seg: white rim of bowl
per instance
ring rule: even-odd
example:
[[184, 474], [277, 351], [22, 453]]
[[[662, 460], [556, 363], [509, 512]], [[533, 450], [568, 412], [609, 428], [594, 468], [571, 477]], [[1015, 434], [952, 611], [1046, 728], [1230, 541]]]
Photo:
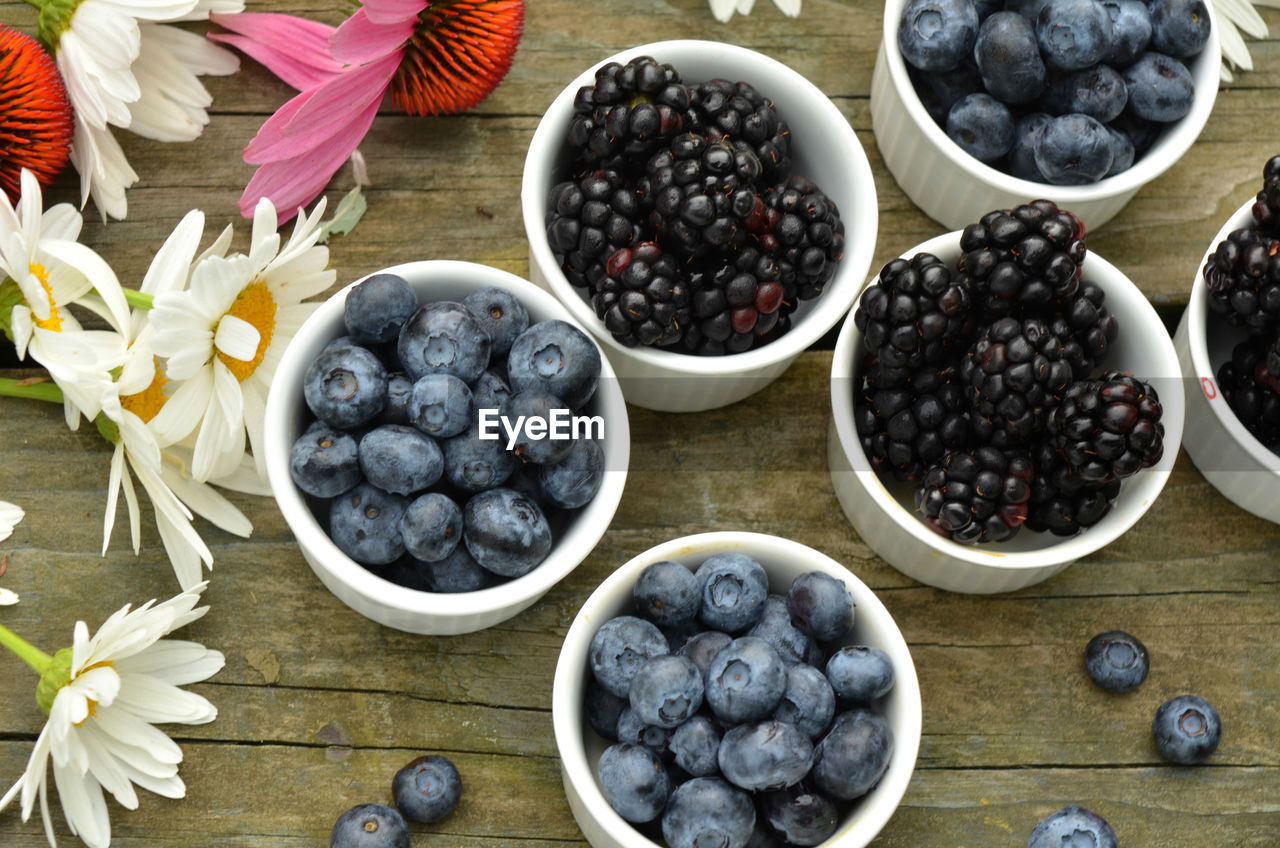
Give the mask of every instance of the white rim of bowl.
[[[896, 36], [901, 13], [909, 0], [886, 0], [882, 46], [891, 76], [912, 120], [930, 140], [935, 148], [956, 167], [971, 172], [1008, 193], [1034, 199], [1051, 192], [1056, 202], [1068, 207], [1072, 204], [1136, 190], [1162, 174], [1187, 152], [1206, 124], [1215, 102], [1220, 78], [1221, 50], [1216, 10], [1212, 2], [1206, 3], [1211, 21], [1209, 38], [1200, 54], [1193, 58], [1191, 71], [1195, 87], [1195, 95], [1191, 111], [1184, 117], [1126, 171], [1085, 186], [1062, 186], [1025, 180], [1000, 171], [978, 160], [962, 150], [930, 116], [920, 100], [908, 75], [905, 62], [898, 48]], [[1157, 146], [1166, 148], [1153, 155]]]
[[[855, 244], [846, 238], [846, 251], [835, 279], [813, 303], [816, 307], [833, 293], [852, 290], [854, 298], [871, 263], [878, 231], [878, 206], [870, 164], [852, 126], [830, 99], [807, 79], [783, 63], [756, 51], [726, 43], [690, 39], [655, 42], [630, 48], [603, 59], [579, 75], [557, 95], [537, 127], [530, 144], [522, 180], [521, 205], [529, 245], [554, 292], [580, 324], [596, 328], [592, 336], [612, 354], [632, 357], [647, 364], [692, 376], [732, 375], [761, 368], [796, 356], [834, 327], [846, 310], [812, 309], [785, 334], [761, 347], [741, 353], [718, 356], [696, 356], [651, 348], [622, 346], [608, 333], [589, 305], [564, 276], [554, 258], [545, 234], [545, 199], [531, 190], [532, 153], [546, 149], [560, 150], [577, 89], [592, 82], [597, 69], [610, 62], [624, 62], [633, 57], [648, 54], [664, 62], [662, 54], [673, 45], [728, 56], [769, 68], [772, 73], [788, 77], [813, 92], [815, 107], [825, 113], [832, 132], [844, 138], [844, 144], [851, 152], [851, 167], [869, 190], [855, 199], [852, 210], [841, 206], [842, 219], [873, 222], [867, 238]], [[553, 113], [564, 113], [565, 121], [558, 127], [546, 119]]]
[[[557, 549], [553, 547], [547, 559], [526, 574], [485, 589], [459, 593], [433, 593], [406, 588], [381, 578], [343, 553], [320, 526], [290, 474], [288, 456], [292, 442], [281, 423], [274, 428], [270, 422], [284, 422], [287, 405], [299, 402], [300, 387], [285, 386], [280, 380], [269, 391], [265, 414], [268, 480], [287, 523], [291, 515], [312, 533], [312, 546], [325, 563], [323, 568], [357, 593], [379, 605], [414, 614], [455, 618], [481, 614], [512, 605], [519, 598], [538, 598], [575, 569], [592, 552], [588, 547], [580, 558], [546, 567]], [[475, 263], [452, 260], [426, 260], [397, 264], [360, 277], [323, 301], [295, 334], [295, 339], [312, 326], [331, 322], [339, 314], [348, 290], [376, 273], [415, 274], [428, 264], [432, 272], [481, 280], [483, 284], [519, 288], [521, 300], [537, 301], [539, 310], [545, 310], [585, 331], [554, 297], [527, 280], [503, 270]], [[606, 462], [618, 467], [606, 470], [605, 481], [595, 499], [572, 519], [576, 522], [586, 519], [590, 509], [600, 502], [590, 520], [600, 526], [596, 542], [610, 525], [624, 488], [629, 459], [630, 437], [626, 406], [608, 358], [602, 355], [600, 384], [602, 412], [611, 428]], [[302, 347], [291, 342], [282, 356], [276, 373], [304, 368]]]
[[[582, 703], [570, 701], [570, 678], [580, 676], [586, 661], [589, 637], [573, 640], [582, 649], [569, 654], [564, 650], [573, 637], [586, 636], [582, 631], [600, 627], [604, 594], [610, 594], [620, 583], [636, 580], [631, 570], [640, 564], [733, 550], [765, 551], [771, 558], [820, 562], [838, 571], [854, 597], [856, 626], [858, 611], [872, 609], [876, 620], [888, 623], [889, 646], [879, 645], [890, 656], [895, 668], [895, 688], [904, 695], [902, 719], [910, 736], [904, 739], [895, 730], [894, 749], [888, 769], [871, 792], [854, 802], [865, 801], [871, 794], [881, 792], [872, 811], [860, 809], [854, 822], [832, 836], [831, 841], [838, 843], [850, 826], [869, 828], [868, 841], [881, 831], [897, 810], [910, 782], [918, 757], [922, 728], [922, 703], [918, 678], [908, 644], [895, 620], [873, 590], [842, 563], [802, 543], [772, 535], [737, 531], [717, 531], [681, 537], [651, 547], [620, 566], [592, 592], [576, 614], [564, 641], [553, 677], [553, 730], [562, 761], [570, 758], [585, 765], [590, 776], [596, 773], [587, 756], [583, 739]], [[640, 846], [655, 845], [614, 811], [592, 780], [586, 786], [580, 787], [584, 802], [612, 835], [635, 835], [636, 840], [621, 839], [624, 843]]]
[[[1027, 551], [1007, 552], [956, 543], [929, 530], [914, 513], [907, 510], [892, 496], [871, 467], [862, 449], [853, 424], [853, 364], [861, 333], [856, 328], [852, 309], [842, 327], [834, 349], [831, 385], [832, 414], [841, 448], [853, 470], [887, 516], [903, 530], [943, 555], [978, 565], [1012, 570], [1033, 569], [1070, 562], [1109, 544], [1133, 526], [1145, 514], [1145, 509], [1101, 532], [1095, 527], [1070, 537], [1064, 537], [1045, 548]], [[1179, 408], [1182, 412], [1173, 422], [1165, 422], [1165, 449], [1160, 461], [1142, 473], [1149, 473], [1156, 482], [1147, 500], [1154, 502], [1168, 481], [1180, 447], [1185, 413], [1185, 398], [1180, 398]], [[1142, 308], [1149, 313], [1145, 322], [1160, 328], [1157, 342], [1161, 349], [1161, 359], [1175, 367], [1178, 361], [1176, 351], [1156, 312], [1145, 297], [1141, 297]], [[929, 239], [900, 255], [907, 259], [921, 252], [940, 253], [953, 248], [963, 231], [958, 230]], [[1120, 270], [1097, 254], [1088, 251], [1085, 265], [1128, 280]], [[867, 282], [867, 288], [879, 279], [878, 275]], [[1166, 376], [1173, 377], [1180, 373], [1180, 368]]]

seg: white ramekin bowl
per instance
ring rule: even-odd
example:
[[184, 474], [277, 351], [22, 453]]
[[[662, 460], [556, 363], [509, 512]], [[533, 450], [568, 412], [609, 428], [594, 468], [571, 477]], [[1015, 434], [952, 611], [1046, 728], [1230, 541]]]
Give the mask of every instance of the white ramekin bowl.
[[899, 805], [912, 775], [921, 739], [922, 713], [919, 685], [909, 648], [889, 612], [869, 588], [840, 563], [800, 543], [768, 535], [732, 531], [692, 535], [662, 543], [631, 559], [611, 574], [585, 601], [566, 635], [555, 672], [552, 697], [553, 728], [561, 760], [563, 782], [571, 811], [588, 842], [595, 848], [655, 848], [655, 844], [618, 815], [607, 802], [597, 778], [597, 761], [608, 743], [591, 730], [583, 715], [583, 699], [589, 674], [587, 653], [593, 635], [604, 622], [619, 615], [633, 614], [633, 586], [640, 573], [650, 564], [669, 559], [693, 569], [715, 553], [731, 551], [748, 555], [766, 567], [772, 593], [785, 593], [793, 580], [802, 573], [818, 570], [844, 582], [855, 603], [854, 630], [842, 643], [872, 645], [888, 653], [895, 670], [895, 685], [878, 705], [893, 730], [894, 746], [889, 768], [873, 790], [850, 807], [834, 836], [822, 844], [828, 848], [863, 848], [879, 833]]
[[[630, 442], [626, 405], [608, 362], [603, 360], [599, 388], [585, 410], [588, 414], [603, 416], [606, 470], [602, 487], [594, 499], [574, 515], [557, 537], [547, 558], [527, 574], [483, 590], [454, 594], [439, 594], [405, 588], [381, 578], [344, 554], [325, 532], [290, 476], [290, 447], [312, 418], [303, 398], [303, 376], [310, 362], [329, 341], [344, 334], [343, 310], [346, 294], [361, 278], [329, 298], [304, 323], [283, 354], [268, 396], [265, 417], [265, 451], [270, 485], [280, 509], [310, 567], [329, 590], [355, 611], [388, 627], [420, 634], [449, 635], [481, 630], [508, 619], [533, 604], [588, 556], [609, 525], [624, 489]], [[384, 269], [407, 280], [423, 302], [462, 299], [468, 292], [490, 287], [502, 288], [517, 297], [528, 311], [532, 322], [555, 319], [576, 323], [553, 297], [524, 280], [501, 270], [477, 264], [444, 260], [412, 262]]]
[[1244, 332], [1231, 327], [1209, 311], [1202, 270], [1208, 258], [1234, 229], [1255, 225], [1250, 211], [1254, 202], [1252, 198], [1231, 216], [1209, 245], [1196, 269], [1189, 302], [1176, 331], [1174, 342], [1186, 382], [1187, 401], [1184, 446], [1189, 457], [1207, 480], [1230, 501], [1253, 514], [1270, 521], [1280, 523], [1280, 457], [1259, 442], [1240, 422], [1223, 397], [1217, 385], [1217, 372], [1220, 366], [1231, 358], [1233, 347], [1246, 337]]
[[905, 62], [897, 46], [897, 32], [901, 14], [908, 0], [885, 0], [883, 35], [873, 72], [870, 97], [873, 130], [886, 166], [906, 195], [925, 213], [949, 229], [958, 229], [993, 209], [1009, 208], [1036, 198], [1046, 197], [1071, 210], [1092, 230], [1113, 217], [1142, 186], [1159, 176], [1185, 154], [1207, 123], [1217, 94], [1221, 59], [1216, 13], [1206, 47], [1189, 65], [1195, 84], [1195, 98], [1191, 112], [1164, 132], [1151, 148], [1126, 171], [1088, 186], [1058, 186], [1015, 178], [981, 162], [964, 152], [928, 114], [909, 79]]
[[[845, 514], [863, 540], [893, 567], [922, 583], [955, 592], [986, 594], [1012, 591], [1047, 579], [1083, 556], [1100, 549], [1130, 528], [1148, 509], [1167, 482], [1181, 442], [1184, 417], [1184, 401], [1180, 369], [1174, 347], [1160, 319], [1139, 289], [1120, 270], [1090, 251], [1084, 263], [1084, 278], [1099, 285], [1106, 293], [1105, 305], [1118, 321], [1120, 331], [1102, 366], [1107, 369], [1127, 371], [1153, 384], [1163, 408], [1164, 452], [1160, 462], [1126, 480], [1112, 509], [1097, 525], [1067, 538], [1023, 530], [1007, 542], [972, 546], [955, 543], [930, 530], [914, 508], [912, 486], [878, 478], [868, 461], [856, 432], [853, 413], [863, 341], [851, 311], [840, 332], [833, 355], [831, 394], [833, 417], [828, 440], [828, 462], [836, 494]], [[908, 258], [920, 252], [932, 253], [953, 266], [959, 255], [959, 230], [921, 243], [903, 255]]]
[[[530, 279], [553, 292], [581, 324], [590, 329], [615, 369], [629, 403], [660, 411], [690, 412], [716, 408], [748, 397], [779, 376], [799, 354], [835, 325], [852, 303], [869, 268], [876, 240], [878, 213], [875, 187], [868, 160], [851, 126], [838, 109], [818, 88], [787, 66], [759, 53], [724, 42], [677, 40], [641, 45], [606, 58], [577, 77], [555, 98], [536, 129], [525, 162], [521, 194], [523, 218], [530, 247]], [[561, 178], [567, 156], [565, 142], [577, 89], [593, 82], [596, 69], [611, 60], [623, 63], [644, 54], [673, 65], [687, 82], [721, 78], [746, 81], [772, 100], [792, 131], [794, 171], [818, 185], [838, 206], [845, 228], [845, 254], [835, 275], [820, 297], [800, 305], [789, 332], [765, 346], [742, 353], [717, 357], [700, 357], [645, 347], [626, 347], [613, 339], [582, 292], [571, 285], [556, 262], [546, 236], [546, 209], [549, 190]]]

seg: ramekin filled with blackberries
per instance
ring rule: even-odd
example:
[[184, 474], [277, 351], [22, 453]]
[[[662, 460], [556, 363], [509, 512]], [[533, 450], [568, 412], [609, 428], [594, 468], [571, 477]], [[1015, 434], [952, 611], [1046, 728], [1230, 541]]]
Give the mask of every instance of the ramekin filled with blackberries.
[[324, 301], [296, 334], [282, 358], [266, 404], [265, 452], [272, 491], [309, 567], [342, 602], [381, 624], [410, 632], [445, 635], [479, 630], [507, 620], [532, 604], [587, 557], [611, 521], [623, 490], [629, 454], [629, 431], [625, 404], [610, 365], [590, 337], [549, 293], [507, 272], [463, 261], [421, 261], [395, 266], [356, 281]]
[[988, 211], [1043, 196], [1073, 210], [1087, 225], [1096, 228], [1116, 214], [1141, 187], [1167, 170], [1189, 149], [1208, 119], [1218, 90], [1221, 59], [1217, 28], [1207, 0], [1020, 0], [1006, 4], [975, 0], [886, 0], [883, 37], [872, 78], [871, 109], [877, 145], [900, 187], [926, 214], [950, 228], [959, 228]]
[[600, 343], [614, 367], [629, 402], [663, 411], [697, 411], [726, 405], [754, 393], [781, 374], [800, 353], [829, 330], [849, 307], [869, 267], [877, 230], [876, 194], [868, 160], [846, 118], [820, 90], [782, 62], [741, 47], [717, 42], [671, 41], [637, 46], [603, 60], [574, 79], [552, 102], [534, 134], [525, 163], [521, 202], [530, 248], [530, 278], [553, 292]]
[[1184, 442], [1188, 455], [1208, 481], [1234, 504], [1269, 521], [1280, 521], [1280, 379], [1280, 155], [1265, 163], [1258, 193], [1239, 208], [1213, 238], [1197, 270], [1187, 306], [1174, 338], [1187, 384], [1187, 418]]
[[586, 600], [569, 629], [556, 667], [552, 697], [553, 724], [569, 806], [587, 841], [596, 848], [690, 848], [701, 845], [821, 845], [860, 848], [871, 842], [893, 815], [911, 779], [921, 736], [921, 697], [909, 648], [889, 612], [873, 592], [843, 565], [816, 550], [787, 539], [746, 532], [715, 532], [674, 539], [649, 549], [615, 570]]
[[923, 583], [958, 592], [987, 593], [1009, 591], [1044, 580], [1127, 531], [1149, 509], [1169, 477], [1181, 438], [1184, 414], [1182, 383], [1173, 344], [1150, 303], [1122, 271], [1088, 250], [1080, 218], [1045, 199], [989, 213], [960, 230], [921, 243], [886, 265], [868, 285], [844, 323], [833, 356], [828, 462], [841, 507], [861, 537], [892, 566]]

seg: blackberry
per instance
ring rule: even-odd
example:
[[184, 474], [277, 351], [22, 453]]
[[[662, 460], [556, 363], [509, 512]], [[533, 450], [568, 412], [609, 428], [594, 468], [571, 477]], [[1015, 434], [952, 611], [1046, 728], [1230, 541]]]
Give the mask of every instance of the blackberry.
[[1273, 450], [1280, 447], [1280, 381], [1267, 371], [1267, 343], [1254, 339], [1241, 341], [1233, 350], [1231, 359], [1221, 365], [1217, 374], [1218, 387], [1227, 403], [1241, 423], [1263, 445]]
[[742, 352], [774, 338], [790, 326], [787, 317], [795, 305], [785, 302], [778, 262], [755, 247], [747, 246], [731, 257], [719, 257], [693, 262], [687, 266], [695, 322], [685, 334], [683, 347], [688, 353], [713, 354]]
[[1163, 456], [1162, 410], [1157, 393], [1149, 384], [1128, 373], [1105, 373], [1099, 380], [1078, 381], [1067, 387], [1060, 404], [1050, 410], [1046, 423], [1046, 430], [1076, 476], [1088, 483], [1103, 483], [1131, 476], [1141, 469], [1153, 466]]
[[602, 279], [604, 261], [618, 249], [632, 246], [640, 240], [644, 206], [636, 191], [628, 187], [622, 175], [617, 170], [599, 169], [553, 186], [548, 198], [547, 235], [552, 251], [561, 257], [561, 264], [567, 279], [575, 286], [588, 287]]
[[1047, 408], [1058, 400], [1072, 379], [1072, 367], [1065, 357], [1063, 344], [1044, 322], [1033, 319], [1002, 318], [986, 328], [971, 347], [960, 364], [960, 376], [968, 388], [972, 410], [971, 421], [979, 442], [1003, 449], [1026, 445], [1042, 430]]
[[1280, 154], [1272, 157], [1266, 162], [1263, 172], [1264, 185], [1257, 195], [1251, 213], [1259, 229], [1273, 236], [1280, 236]]
[[1071, 365], [1074, 377], [1079, 380], [1091, 377], [1096, 367], [1105, 359], [1110, 346], [1118, 334], [1118, 322], [1104, 305], [1105, 293], [1101, 287], [1087, 281], [1081, 283], [1077, 292], [1071, 297], [1053, 305], [1045, 317], [1051, 331], [1062, 341], [1064, 357]]
[[949, 454], [941, 464], [931, 467], [915, 493], [915, 507], [926, 515], [926, 525], [948, 539], [965, 544], [1004, 541], [1014, 536], [1027, 517], [1032, 465], [1025, 456], [1010, 454], [990, 446], [982, 446], [971, 452], [960, 451]]
[[876, 388], [865, 381], [855, 403], [855, 425], [866, 456], [878, 473], [890, 473], [900, 480], [919, 483], [929, 467], [942, 461], [949, 452], [970, 447], [972, 440], [972, 431], [967, 415], [968, 405], [964, 389], [950, 367], [939, 370], [927, 368], [918, 372], [905, 388]]
[[789, 127], [778, 114], [772, 102], [746, 82], [734, 83], [721, 79], [690, 85], [690, 106], [685, 116], [687, 129], [719, 133], [747, 144], [761, 162], [765, 178], [771, 182], [783, 178], [791, 168]]
[[864, 335], [867, 348], [875, 360], [867, 375], [875, 386], [901, 385], [912, 370], [925, 365], [940, 363], [952, 353], [956, 343], [967, 335], [972, 325], [971, 294], [967, 279], [957, 279], [946, 264], [932, 254], [920, 253], [909, 259], [895, 259], [883, 267], [875, 284], [864, 289], [854, 315], [855, 324]]
[[644, 242], [633, 248], [621, 248], [610, 255], [605, 265], [606, 278], [596, 286], [591, 300], [596, 312], [615, 339], [625, 345], [673, 345], [682, 338], [683, 330], [691, 321], [690, 293], [674, 258], [654, 242]]
[[760, 161], [753, 152], [722, 139], [709, 139], [697, 133], [681, 133], [648, 161], [647, 172], [653, 204], [648, 223], [669, 248], [687, 257], [709, 255], [716, 251], [725, 252], [746, 242], [745, 220], [752, 215], [761, 216], [764, 208], [754, 186], [761, 172]]
[[1224, 317], [1231, 325], [1245, 328], [1251, 335], [1273, 334], [1280, 324], [1280, 242], [1258, 231], [1248, 227], [1235, 230], [1219, 243], [1202, 270], [1208, 294], [1208, 304], [1214, 312]]
[[963, 230], [960, 242], [962, 252], [957, 269], [971, 278], [983, 313], [994, 317], [1011, 315], [1021, 307], [1046, 305], [1071, 298], [1078, 288], [1086, 250], [1083, 225], [1079, 218], [1048, 200], [1038, 200], [1007, 211], [993, 211]]
[[577, 160], [576, 167], [590, 169], [601, 167], [621, 169], [632, 163], [642, 163], [671, 136], [681, 131], [684, 125], [684, 115], [690, 104], [690, 90], [681, 82], [679, 73], [669, 64], [660, 64], [650, 56], [632, 58], [625, 66], [613, 61], [597, 70], [593, 85], [581, 87], [575, 96], [574, 113], [569, 126], [568, 140]]
[[835, 203], [817, 186], [800, 176], [793, 176], [769, 189], [763, 194], [764, 208], [759, 216], [753, 214], [747, 228], [755, 238], [762, 252], [772, 255], [779, 264], [787, 301], [817, 298], [833, 276], [844, 253], [844, 226]]
[[1033, 472], [1026, 524], [1027, 529], [1037, 532], [1048, 532], [1060, 536], [1069, 536], [1095, 525], [1109, 513], [1121, 487], [1120, 480], [1114, 479], [1104, 483], [1088, 483], [1073, 471], [1066, 460], [1048, 441], [1041, 441], [1032, 452]]

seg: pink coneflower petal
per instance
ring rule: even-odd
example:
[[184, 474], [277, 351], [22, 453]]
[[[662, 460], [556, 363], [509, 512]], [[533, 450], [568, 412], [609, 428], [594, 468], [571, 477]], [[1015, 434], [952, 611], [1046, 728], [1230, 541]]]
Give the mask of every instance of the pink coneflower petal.
[[344, 65], [329, 54], [329, 39], [335, 31], [333, 27], [288, 15], [276, 13], [242, 13], [230, 15], [213, 15], [210, 19], [236, 34], [215, 33], [208, 36], [212, 40], [231, 45], [260, 63], [288, 85], [300, 91], [320, 85], [341, 71]]
[[332, 55], [338, 61], [354, 65], [370, 62], [400, 50], [413, 34], [416, 26], [416, 16], [410, 19], [386, 24], [375, 23], [368, 15], [365, 8], [361, 8], [339, 26], [332, 36], [329, 44]]
[[378, 24], [387, 24], [398, 23], [408, 20], [414, 20], [430, 4], [425, 0], [364, 0], [363, 7], [371, 21]]

